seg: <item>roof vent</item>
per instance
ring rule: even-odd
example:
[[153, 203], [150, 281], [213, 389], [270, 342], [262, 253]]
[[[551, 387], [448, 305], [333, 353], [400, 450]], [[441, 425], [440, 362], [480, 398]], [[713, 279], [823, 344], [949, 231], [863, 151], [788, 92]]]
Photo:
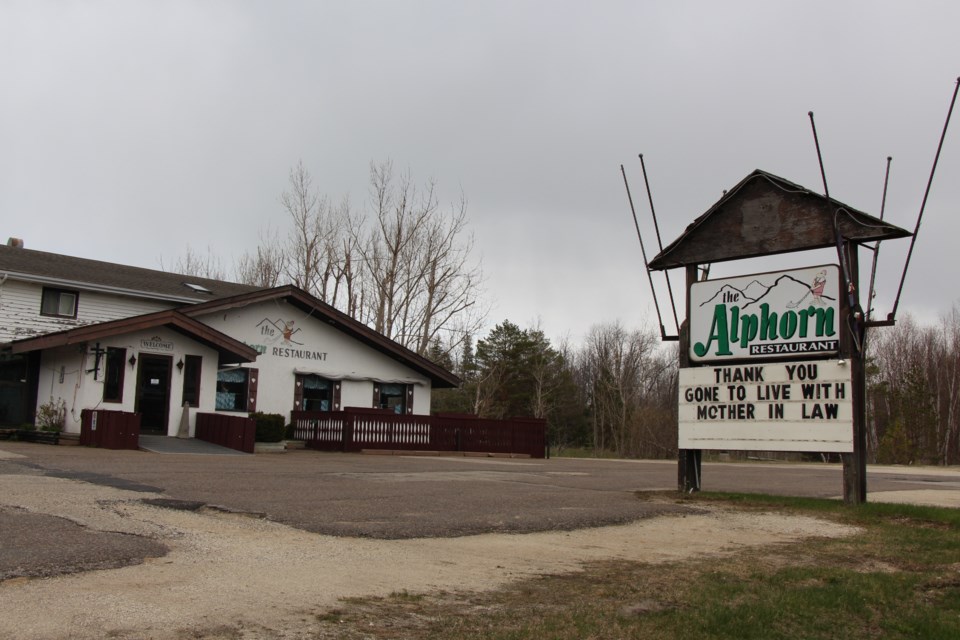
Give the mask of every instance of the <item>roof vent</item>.
[[194, 291], [199, 293], [210, 294], [212, 295], [212, 291], [200, 285], [192, 283], [184, 282], [183, 284], [187, 287]]
[[21, 238], [9, 237], [7, 242], [7, 246], [14, 248], [24, 248], [24, 243]]

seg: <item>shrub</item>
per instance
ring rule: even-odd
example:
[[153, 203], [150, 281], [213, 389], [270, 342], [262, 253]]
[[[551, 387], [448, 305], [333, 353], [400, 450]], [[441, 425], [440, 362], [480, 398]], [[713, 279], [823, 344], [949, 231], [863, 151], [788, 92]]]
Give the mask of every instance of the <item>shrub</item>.
[[65, 425], [66, 411], [65, 401], [59, 398], [55, 400], [51, 397], [49, 401], [40, 405], [37, 411], [35, 421], [40, 430], [57, 432], [62, 431]]
[[250, 415], [256, 422], [256, 433], [255, 440], [258, 442], [280, 442], [284, 439], [285, 431], [285, 421], [282, 415], [278, 414], [269, 414], [257, 412]]
[[882, 464], [914, 464], [916, 454], [902, 422], [898, 420], [888, 429], [880, 441], [877, 454], [877, 461]]

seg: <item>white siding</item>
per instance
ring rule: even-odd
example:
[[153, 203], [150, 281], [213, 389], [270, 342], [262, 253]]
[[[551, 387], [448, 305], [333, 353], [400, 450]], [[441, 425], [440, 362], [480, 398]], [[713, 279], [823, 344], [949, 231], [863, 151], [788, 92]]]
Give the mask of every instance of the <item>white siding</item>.
[[173, 304], [159, 301], [79, 290], [77, 319], [45, 316], [40, 314], [43, 285], [9, 279], [0, 286], [0, 343], [73, 328], [80, 326], [144, 314], [171, 308]]
[[[294, 402], [295, 370], [343, 381], [341, 393], [341, 406], [373, 407], [373, 381], [415, 384], [413, 413], [428, 414], [430, 410], [430, 379], [392, 358], [349, 337], [323, 320], [311, 316], [284, 301], [277, 300], [200, 317], [202, 322], [261, 351], [253, 366], [260, 370], [257, 406], [259, 411], [280, 414], [288, 418]], [[284, 323], [292, 323], [294, 334], [286, 341], [280, 329]]]
[[[52, 400], [61, 399], [65, 402], [67, 411], [65, 432], [79, 433], [81, 424], [82, 409], [102, 409], [133, 412], [136, 404], [138, 363], [135, 367], [125, 363], [122, 403], [103, 402], [104, 358], [101, 363], [98, 379], [94, 381], [94, 356], [89, 345], [83, 348], [72, 346], [43, 351], [40, 368], [37, 407]], [[214, 350], [192, 340], [177, 332], [162, 327], [145, 331], [107, 338], [99, 341], [101, 348], [114, 347], [125, 348], [127, 358], [135, 354], [139, 360], [143, 354], [159, 352], [143, 350], [141, 340], [159, 337], [162, 342], [172, 345], [172, 349], [159, 354], [171, 356], [173, 364], [187, 355], [199, 355], [202, 359], [201, 369], [200, 408], [190, 408], [190, 436], [194, 433], [196, 411], [213, 412], [215, 408], [216, 379], [218, 356]], [[183, 374], [174, 366], [171, 373], [167, 434], [177, 435], [182, 414]], [[63, 370], [63, 382], [59, 376]]]

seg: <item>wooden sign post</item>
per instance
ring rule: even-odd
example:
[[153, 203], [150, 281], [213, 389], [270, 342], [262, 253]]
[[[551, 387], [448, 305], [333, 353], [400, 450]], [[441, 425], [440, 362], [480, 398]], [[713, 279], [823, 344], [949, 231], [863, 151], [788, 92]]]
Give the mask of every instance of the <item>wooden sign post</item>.
[[[858, 245], [863, 242], [910, 236], [906, 231], [765, 172], [755, 170], [687, 228], [683, 235], [650, 262], [649, 269], [686, 268], [686, 318], [680, 328], [680, 376], [678, 406], [678, 489], [685, 492], [700, 490], [702, 483], [702, 450], [731, 450], [835, 453], [843, 459], [843, 493], [846, 503], [857, 504], [866, 501], [865, 322], [858, 301]], [[711, 263], [836, 246], [837, 263], [710, 280], [700, 276]]]

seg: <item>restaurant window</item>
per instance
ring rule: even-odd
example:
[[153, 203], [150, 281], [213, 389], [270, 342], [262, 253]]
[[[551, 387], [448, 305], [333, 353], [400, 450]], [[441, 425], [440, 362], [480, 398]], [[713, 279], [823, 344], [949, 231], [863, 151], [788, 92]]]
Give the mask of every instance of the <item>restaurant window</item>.
[[106, 352], [106, 360], [104, 381], [103, 402], [122, 402], [124, 377], [126, 361], [126, 348], [121, 348], [107, 347]]
[[76, 318], [77, 314], [77, 307], [78, 293], [74, 291], [70, 291], [44, 287], [42, 291], [41, 314], [47, 316]]
[[217, 380], [216, 409], [224, 411], [256, 411], [256, 393], [258, 373], [256, 368], [232, 368], [218, 371]]
[[307, 411], [331, 411], [333, 406], [333, 383], [329, 380], [316, 375], [305, 375], [301, 377], [303, 390], [302, 405], [302, 410]]
[[200, 356], [192, 355], [188, 355], [184, 358], [183, 381], [183, 393], [182, 402], [188, 403], [192, 407], [198, 407], [200, 394], [201, 365], [202, 359]]
[[381, 384], [374, 386], [377, 392], [376, 406], [382, 409], [391, 409], [398, 414], [407, 414], [410, 405], [408, 396], [412, 395], [412, 390], [409, 385], [403, 384]]

